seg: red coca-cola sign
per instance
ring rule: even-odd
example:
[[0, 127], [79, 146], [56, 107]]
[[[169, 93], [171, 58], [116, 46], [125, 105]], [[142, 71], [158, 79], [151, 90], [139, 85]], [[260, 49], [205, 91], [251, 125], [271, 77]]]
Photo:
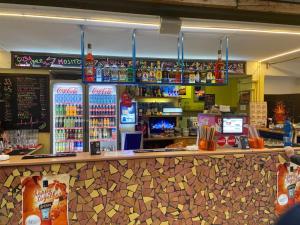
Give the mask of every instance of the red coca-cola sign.
[[78, 88], [74, 87], [64, 88], [65, 87], [61, 87], [57, 89], [57, 93], [62, 94], [77, 94], [78, 92]]
[[224, 136], [222, 136], [218, 138], [217, 143], [219, 146], [224, 146], [226, 144], [226, 140]]
[[112, 88], [102, 88], [94, 87], [92, 90], [92, 94], [107, 95], [111, 95], [112, 93]]
[[236, 140], [234, 136], [229, 136], [227, 140], [228, 145], [233, 146], [236, 144]]

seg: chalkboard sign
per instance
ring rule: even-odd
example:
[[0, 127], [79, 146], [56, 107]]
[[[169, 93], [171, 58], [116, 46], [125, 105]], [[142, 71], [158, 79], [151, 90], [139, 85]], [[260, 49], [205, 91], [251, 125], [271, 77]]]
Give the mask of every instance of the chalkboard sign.
[[[77, 68], [81, 68], [81, 60], [80, 55], [55, 54], [45, 53], [16, 52], [15, 52], [12, 52], [11, 57], [11, 63], [12, 68], [35, 68], [44, 69], [59, 68], [66, 69], [70, 68], [72, 69]], [[111, 64], [114, 63], [124, 63], [126, 66], [130, 60], [131, 62], [133, 58], [123, 57], [119, 57], [95, 56], [95, 66], [103, 65], [107, 63]], [[244, 74], [247, 72], [245, 71], [246, 63], [243, 61], [229, 61], [228, 68], [228, 72], [231, 74]], [[190, 60], [186, 59], [185, 62], [185, 66], [188, 67], [191, 65], [195, 64], [196, 61], [202, 63], [204, 66], [210, 64], [214, 64], [216, 60]], [[147, 66], [151, 63], [156, 63], [158, 59], [150, 58], [136, 58], [137, 66], [141, 60], [147, 62]], [[170, 64], [174, 64], [178, 61], [174, 59], [160, 59], [162, 63]]]
[[49, 77], [46, 75], [27, 75], [5, 74], [0, 74], [0, 120], [3, 127], [8, 130], [11, 129], [38, 129], [43, 132], [49, 132]]

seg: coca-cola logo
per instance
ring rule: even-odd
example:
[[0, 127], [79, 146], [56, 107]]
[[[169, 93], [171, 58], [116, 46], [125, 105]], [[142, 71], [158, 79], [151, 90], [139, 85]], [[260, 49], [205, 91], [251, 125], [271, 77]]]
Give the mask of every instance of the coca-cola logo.
[[57, 89], [57, 93], [62, 94], [76, 94], [78, 93], [78, 89], [75, 87], [71, 87], [69, 88], [59, 88]]
[[217, 140], [217, 144], [220, 146], [224, 146], [226, 144], [226, 140], [224, 136], [223, 136], [219, 137], [219, 139]]
[[112, 94], [112, 89], [110, 88], [98, 88], [96, 87], [92, 89], [92, 94], [109, 95]]
[[232, 146], [234, 146], [236, 142], [236, 140], [234, 136], [229, 136], [227, 140], [227, 143]]

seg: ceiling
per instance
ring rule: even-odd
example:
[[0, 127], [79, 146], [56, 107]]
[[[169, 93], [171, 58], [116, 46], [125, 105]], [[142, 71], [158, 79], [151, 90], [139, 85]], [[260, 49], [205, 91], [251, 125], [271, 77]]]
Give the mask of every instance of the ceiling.
[[[277, 54], [295, 49], [300, 48], [300, 35], [262, 33], [250, 32], [227, 31], [211, 30], [200, 30], [196, 32], [184, 32], [184, 50], [185, 58], [192, 58], [215, 59], [217, 55], [219, 40], [227, 35], [229, 38], [229, 59], [234, 60], [259, 60]], [[3, 16], [0, 20], [0, 48], [9, 51], [19, 51], [42, 52], [80, 54], [80, 30], [79, 25], [73, 22], [50, 20], [37, 18], [7, 17]], [[98, 55], [117, 56], [131, 56], [131, 36], [133, 27], [120, 25], [118, 26], [87, 24], [86, 29], [86, 43], [92, 43], [94, 54]], [[137, 46], [137, 57], [177, 58], [177, 37], [172, 35], [161, 35], [157, 29], [141, 29], [137, 28], [136, 36]], [[135, 16], [135, 20], [142, 22], [145, 18]], [[122, 19], [127, 18], [122, 13]], [[157, 18], [153, 18], [152, 21], [157, 21]], [[76, 12], [79, 16], [81, 12]], [[297, 31], [300, 28], [296, 27]], [[100, 15], [99, 13], [94, 15]]]

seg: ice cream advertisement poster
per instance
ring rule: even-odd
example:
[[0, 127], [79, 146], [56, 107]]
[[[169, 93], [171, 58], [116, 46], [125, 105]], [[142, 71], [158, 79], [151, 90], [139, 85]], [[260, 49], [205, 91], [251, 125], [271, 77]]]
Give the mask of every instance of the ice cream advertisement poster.
[[280, 164], [277, 168], [277, 193], [275, 205], [275, 211], [277, 215], [279, 215], [283, 214], [286, 210], [295, 205], [295, 204], [300, 202], [300, 167], [294, 164], [290, 163], [283, 163], [285, 164]]
[[21, 177], [22, 191], [22, 225], [68, 225], [68, 204], [69, 182], [70, 176], [67, 174], [63, 174], [59, 175], [39, 176]]

